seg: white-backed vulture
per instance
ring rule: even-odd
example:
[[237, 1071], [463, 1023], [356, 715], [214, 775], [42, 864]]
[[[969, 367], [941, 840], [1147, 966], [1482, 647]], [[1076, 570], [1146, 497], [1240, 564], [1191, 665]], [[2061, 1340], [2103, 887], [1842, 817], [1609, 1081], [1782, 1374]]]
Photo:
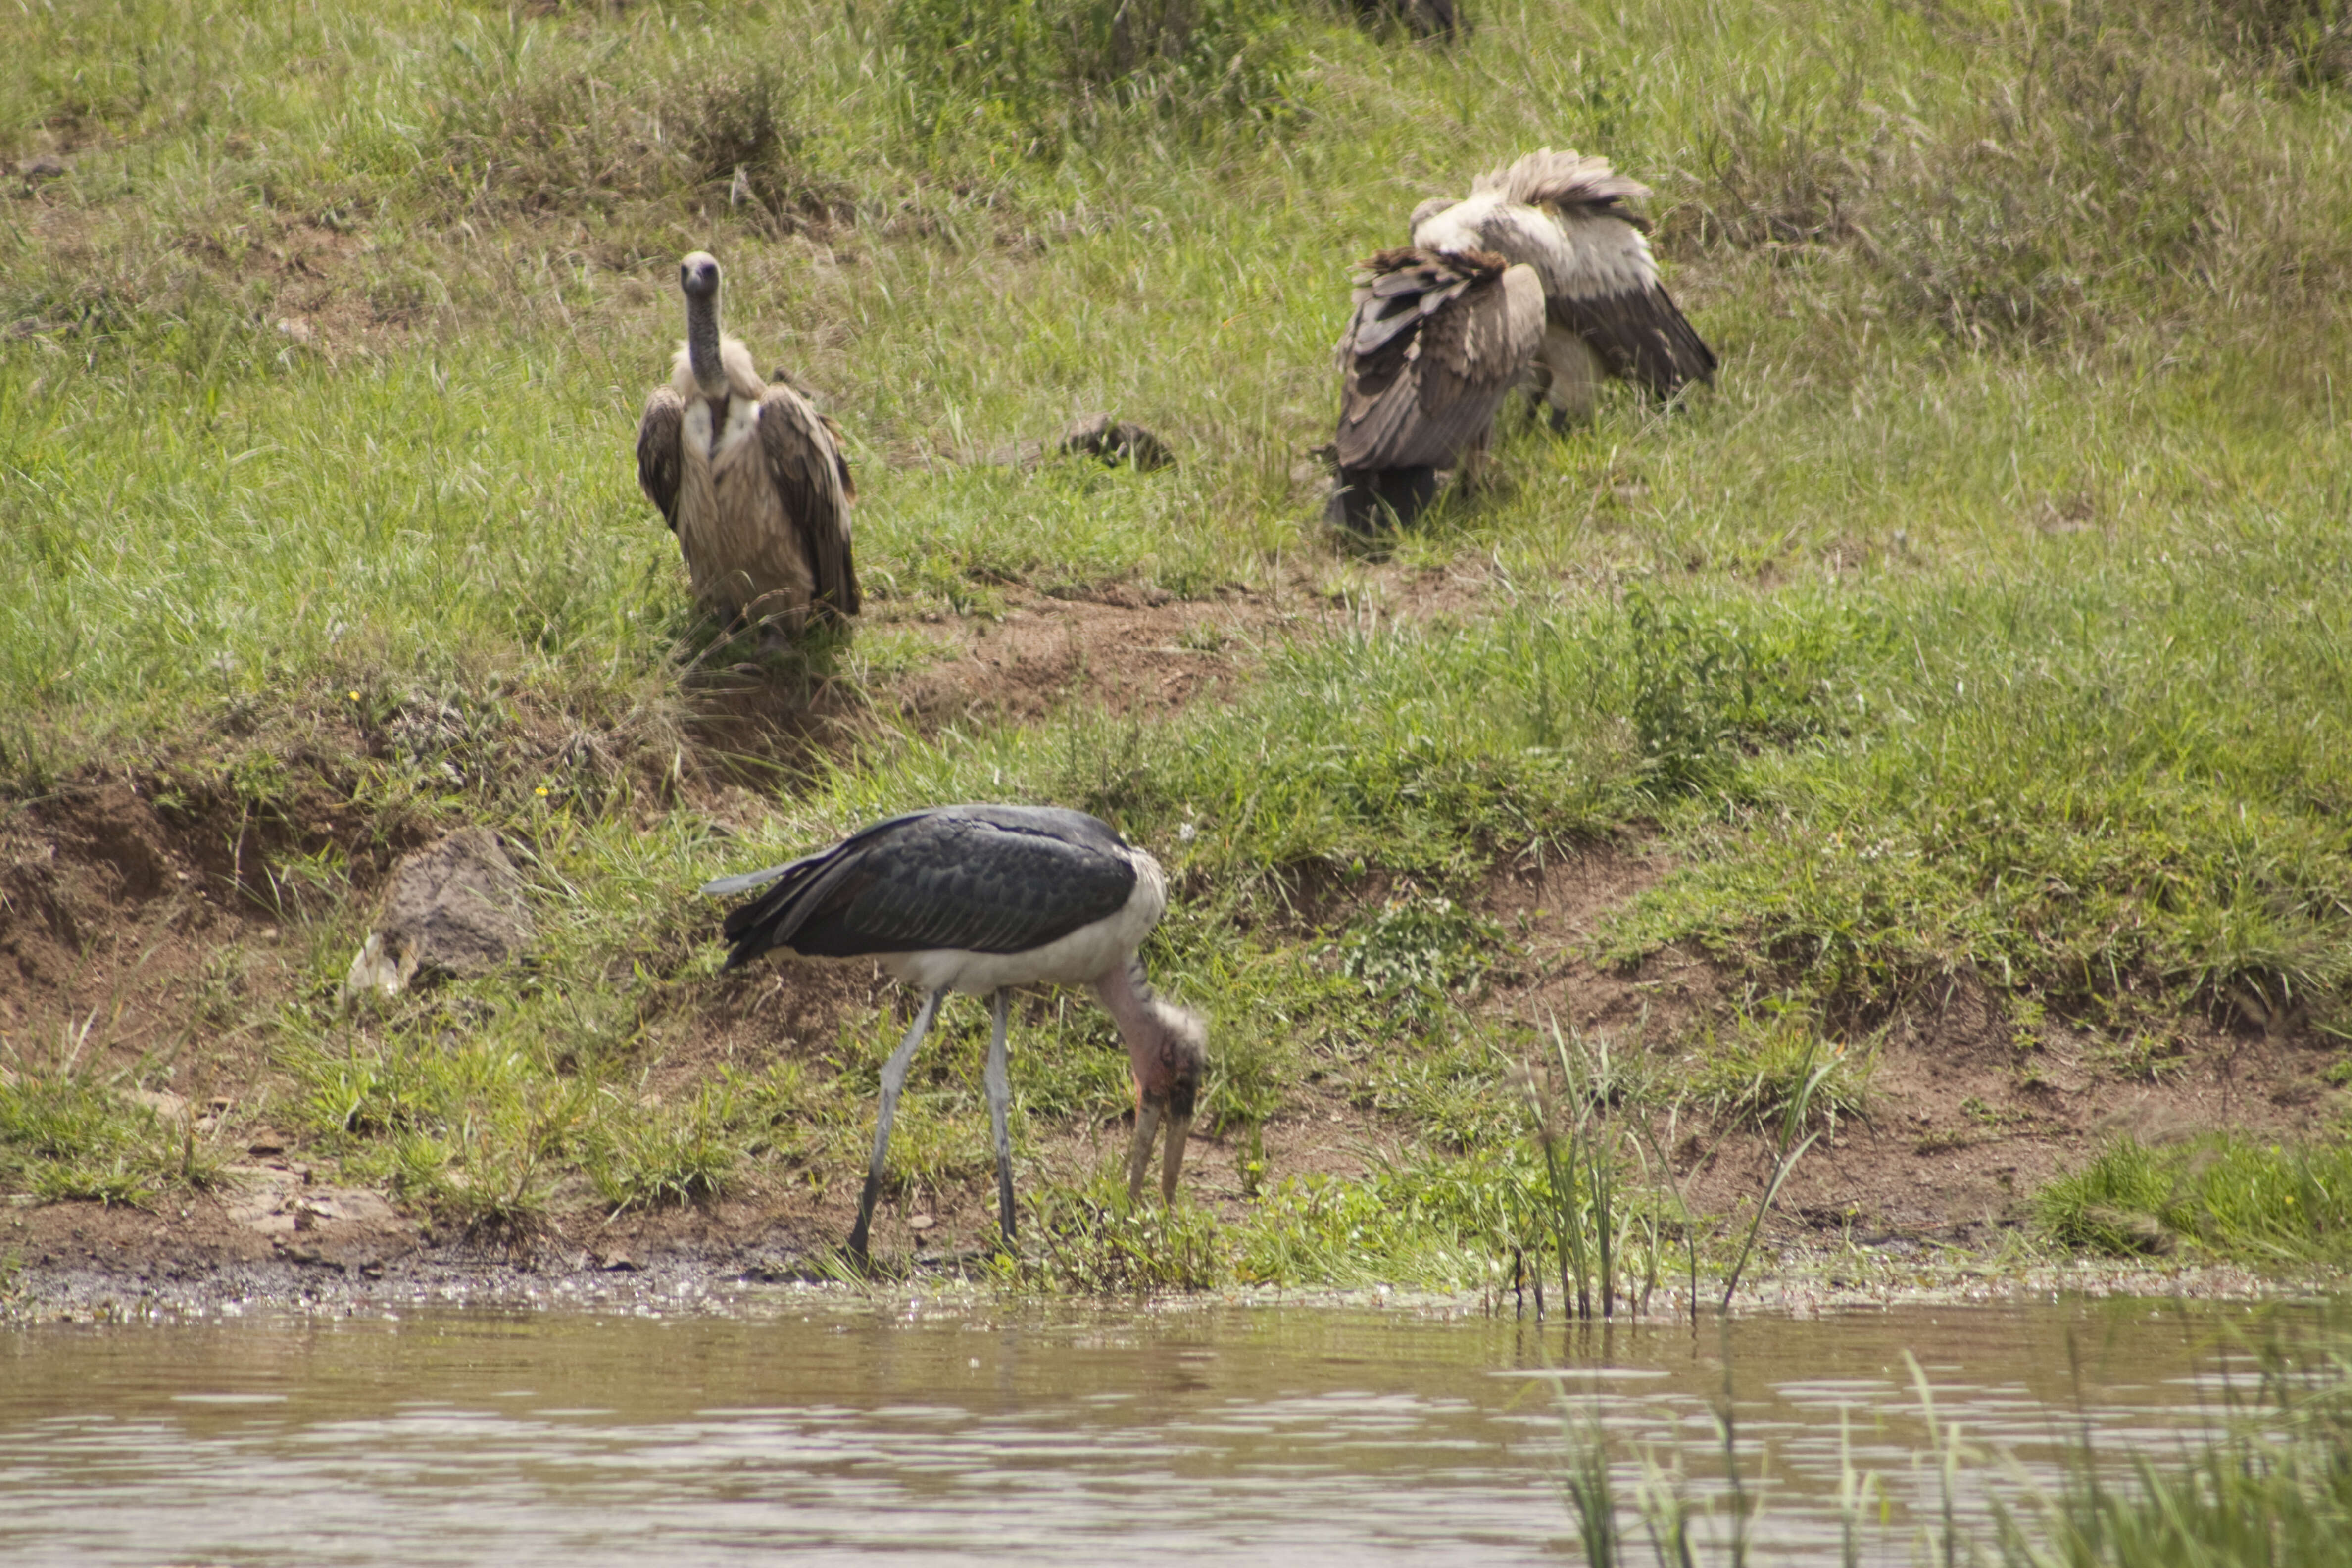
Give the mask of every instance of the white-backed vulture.
[[1456, 468], [1485, 447], [1496, 411], [1540, 344], [1544, 322], [1541, 284], [1534, 270], [1477, 248], [1448, 253], [1424, 247], [1382, 251], [1362, 263], [1355, 280], [1353, 311], [1336, 350], [1344, 374], [1341, 414], [1335, 446], [1339, 474], [1333, 504], [1336, 520], [1359, 530], [1378, 522], [1384, 511], [1406, 521], [1433, 495], [1438, 469]]
[[648, 396], [636, 441], [640, 486], [676, 531], [696, 597], [724, 625], [751, 624], [790, 634], [801, 630], [813, 613], [845, 619], [859, 612], [860, 595], [853, 561], [849, 508], [856, 493], [837, 428], [792, 385], [762, 382], [743, 342], [720, 333], [718, 310], [719, 264], [706, 252], [686, 256], [679, 270], [688, 332], [675, 357], [671, 382]]
[[1412, 243], [1423, 248], [1486, 250], [1533, 268], [1542, 280], [1547, 326], [1539, 358], [1551, 374], [1547, 397], [1559, 417], [1581, 417], [1590, 413], [1601, 373], [1637, 381], [1660, 396], [1671, 396], [1690, 381], [1710, 381], [1717, 361], [1664, 290], [1640, 218], [1622, 209], [1622, 201], [1649, 196], [1648, 187], [1613, 172], [1607, 160], [1545, 148], [1476, 177], [1467, 200], [1432, 199], [1416, 208], [1412, 219]]

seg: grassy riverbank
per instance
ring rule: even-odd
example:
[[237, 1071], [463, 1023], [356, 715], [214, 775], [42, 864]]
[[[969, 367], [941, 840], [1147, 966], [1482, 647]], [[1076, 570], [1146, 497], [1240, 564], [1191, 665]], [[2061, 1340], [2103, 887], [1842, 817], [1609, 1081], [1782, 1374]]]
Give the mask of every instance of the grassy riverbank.
[[[2335, 1262], [2338, 1227], [2262, 1183], [2263, 1216], [2210, 1224], [2174, 1189], [2032, 1200], [2045, 1181], [2221, 1125], [2336, 1160], [2336, 1045], [2352, 968], [2345, 615], [2352, 446], [2338, 403], [2352, 213], [2342, 17], [2325, 5], [1885, 7], [1486, 8], [1450, 47], [1261, 0], [1120, 55], [1091, 15], [904, 0], [880, 8], [69, 5], [1, 20], [0, 473], [0, 1186], [46, 1201], [13, 1221], [37, 1251], [98, 1201], [201, 1218], [270, 1159], [377, 1192], [436, 1237], [836, 1234], [895, 1022], [887, 986], [720, 976], [702, 878], [792, 853], [881, 811], [955, 797], [1049, 799], [1100, 812], [1169, 863], [1181, 899], [1150, 957], [1215, 1027], [1198, 1203], [1160, 1226], [1106, 1201], [1126, 1089], [1107, 1024], [1053, 997], [1027, 1003], [1015, 1031], [1016, 1148], [1044, 1282], [1491, 1282], [1558, 1197], [1650, 1266], [1729, 1266], [1780, 1152], [1819, 1130], [1784, 1198], [1817, 1244], [2105, 1246]], [[1646, 181], [1672, 286], [1725, 361], [1719, 384], [1666, 416], [1622, 395], [1567, 437], [1513, 417], [1493, 485], [1374, 556], [1324, 531], [1305, 453], [1326, 437], [1347, 271], [1422, 197], [1543, 142], [1605, 153]], [[858, 462], [865, 624], [793, 668], [731, 674], [629, 467], [634, 412], [676, 334], [675, 256], [720, 253], [731, 328], [822, 390]], [[521, 859], [542, 940], [517, 971], [352, 1012], [336, 991], [397, 854], [463, 823], [498, 826]], [[895, 1148], [898, 1214], [971, 1241], [987, 1228], [978, 1015], [956, 1014], [919, 1072]], [[1150, 424], [1180, 455], [1165, 473], [981, 460], [1093, 407]], [[1542, 1159], [1528, 1062], [1597, 1102], [1609, 1210]], [[1782, 1112], [1820, 1068], [1802, 1129]]]

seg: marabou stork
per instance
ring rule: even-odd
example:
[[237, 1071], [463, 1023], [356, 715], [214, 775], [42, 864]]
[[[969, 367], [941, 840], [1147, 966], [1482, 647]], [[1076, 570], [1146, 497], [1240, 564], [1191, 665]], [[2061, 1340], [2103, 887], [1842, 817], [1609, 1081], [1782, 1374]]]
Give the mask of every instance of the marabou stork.
[[845, 619], [859, 612], [860, 595], [852, 557], [849, 508], [856, 493], [838, 430], [785, 376], [763, 383], [744, 343], [719, 331], [718, 302], [721, 269], [714, 257], [698, 251], [684, 257], [679, 269], [688, 334], [675, 356], [671, 382], [650, 394], [644, 410], [636, 446], [640, 486], [676, 532], [697, 598], [726, 626], [743, 621], [796, 634], [813, 611]]
[[724, 924], [730, 970], [773, 951], [810, 958], [869, 958], [925, 997], [910, 1028], [882, 1070], [876, 1140], [849, 1250], [864, 1258], [896, 1107], [915, 1051], [951, 992], [990, 995], [993, 1031], [983, 1079], [995, 1143], [1002, 1231], [1008, 1247], [1016, 1234], [1008, 1127], [1007, 989], [1042, 982], [1088, 986], [1112, 1016], [1129, 1049], [1139, 1101], [1129, 1165], [1130, 1195], [1139, 1201], [1158, 1127], [1166, 1122], [1162, 1198], [1173, 1200], [1205, 1060], [1206, 1025], [1199, 1015], [1160, 999], [1149, 984], [1138, 951], [1166, 907], [1166, 879], [1157, 861], [1096, 817], [1066, 808], [966, 804], [932, 808], [874, 823], [829, 847], [787, 864], [707, 883], [704, 894], [724, 897], [766, 889], [760, 898], [730, 910]]

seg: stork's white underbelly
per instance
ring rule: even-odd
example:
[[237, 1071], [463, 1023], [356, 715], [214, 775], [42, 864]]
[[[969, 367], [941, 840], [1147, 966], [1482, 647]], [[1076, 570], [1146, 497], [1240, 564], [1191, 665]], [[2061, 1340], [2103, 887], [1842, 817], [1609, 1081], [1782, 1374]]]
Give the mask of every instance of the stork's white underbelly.
[[1126, 903], [1111, 915], [1083, 926], [1043, 948], [1006, 953], [991, 953], [955, 949], [935, 949], [874, 955], [874, 961], [889, 975], [924, 994], [942, 989], [983, 995], [1003, 987], [1036, 984], [1087, 984], [1100, 979], [1136, 952], [1164, 912], [1167, 888], [1161, 868], [1149, 854], [1134, 852], [1138, 879]]

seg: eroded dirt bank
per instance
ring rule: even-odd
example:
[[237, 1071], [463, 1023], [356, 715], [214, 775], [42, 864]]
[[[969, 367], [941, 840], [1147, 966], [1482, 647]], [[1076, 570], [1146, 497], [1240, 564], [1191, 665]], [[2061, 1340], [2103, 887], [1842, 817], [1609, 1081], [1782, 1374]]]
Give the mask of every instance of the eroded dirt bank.
[[[448, 1235], [376, 1192], [335, 1184], [331, 1169], [276, 1122], [267, 1019], [347, 955], [350, 924], [322, 919], [295, 871], [328, 849], [347, 865], [353, 905], [365, 906], [399, 853], [426, 837], [425, 817], [363, 809], [332, 765], [313, 770], [268, 812], [190, 792], [168, 763], [141, 773], [69, 780], [0, 818], [0, 1037], [18, 1061], [117, 1076], [142, 1096], [230, 1161], [216, 1191], [168, 1193], [149, 1206], [10, 1199], [0, 1210], [0, 1290], [40, 1310], [230, 1300], [541, 1300], [561, 1282], [572, 1298], [656, 1299], [743, 1282], [827, 1277], [851, 1215], [856, 1184], [831, 1170], [688, 1207], [614, 1214], [574, 1193], [526, 1236]], [[1765, 1237], [1790, 1258], [1829, 1258], [1787, 1277], [1798, 1282], [1918, 1269], [1950, 1247], [1987, 1255], [2026, 1226], [2030, 1194], [2117, 1131], [2153, 1142], [2223, 1126], [2278, 1137], [2316, 1131], [2332, 1098], [2325, 1044], [2307, 1028], [2183, 1018], [2161, 1058], [2121, 1059], [2102, 1041], [2046, 1021], [2027, 1038], [1975, 976], [1958, 973], [1916, 988], [1882, 1027], [1864, 1110], [1843, 1117], [1799, 1168]], [[1160, 713], [1231, 690], [1269, 641], [1339, 616], [1447, 613], [1476, 600], [1475, 574], [1394, 583], [1369, 573], [1340, 594], [1302, 579], [1279, 592], [1178, 604], [1116, 588], [1090, 600], [1017, 598], [1000, 619], [908, 622], [927, 650], [902, 673], [857, 693], [783, 698], [749, 679], [714, 682], [695, 721], [716, 747], [754, 729], [837, 750], [893, 725], [929, 733], [959, 723], [1037, 718], [1068, 703]], [[1700, 953], [1667, 950], [1628, 970], [1598, 963], [1589, 941], [1603, 920], [1671, 872], [1666, 853], [1637, 837], [1491, 871], [1475, 900], [1515, 943], [1474, 1006], [1485, 1017], [1541, 1032], [1556, 1023], [1671, 1058], [1735, 1007], [1744, 978]], [[1344, 1076], [1310, 1071], [1284, 1086], [1280, 1108], [1248, 1139], [1209, 1126], [1194, 1142], [1187, 1191], [1230, 1220], [1286, 1177], [1357, 1176], [1411, 1148], [1426, 1131]], [[780, 978], [761, 972], [714, 980], [697, 1001], [692, 1048], [671, 1053], [648, 1080], [657, 1093], [690, 1084], [718, 1062], [822, 1061], [845, 1020], [896, 1005], [878, 975]], [[990, 1183], [969, 1181], [894, 1194], [877, 1219], [878, 1252], [936, 1271], [987, 1242], [994, 1224]], [[1753, 1127], [1693, 1116], [1677, 1125], [1674, 1173], [1695, 1209], [1733, 1226], [1769, 1179], [1772, 1142]], [[1028, 1179], [1082, 1182], [1126, 1141], [1118, 1121], [1036, 1125]], [[682, 805], [724, 825], [759, 808], [740, 781], [709, 770], [679, 776]], [[1333, 930], [1392, 890], [1379, 878], [1303, 893], [1295, 917]], [[404, 744], [400, 717], [328, 738], [359, 759]], [[550, 756], [586, 742], [540, 736]]]

